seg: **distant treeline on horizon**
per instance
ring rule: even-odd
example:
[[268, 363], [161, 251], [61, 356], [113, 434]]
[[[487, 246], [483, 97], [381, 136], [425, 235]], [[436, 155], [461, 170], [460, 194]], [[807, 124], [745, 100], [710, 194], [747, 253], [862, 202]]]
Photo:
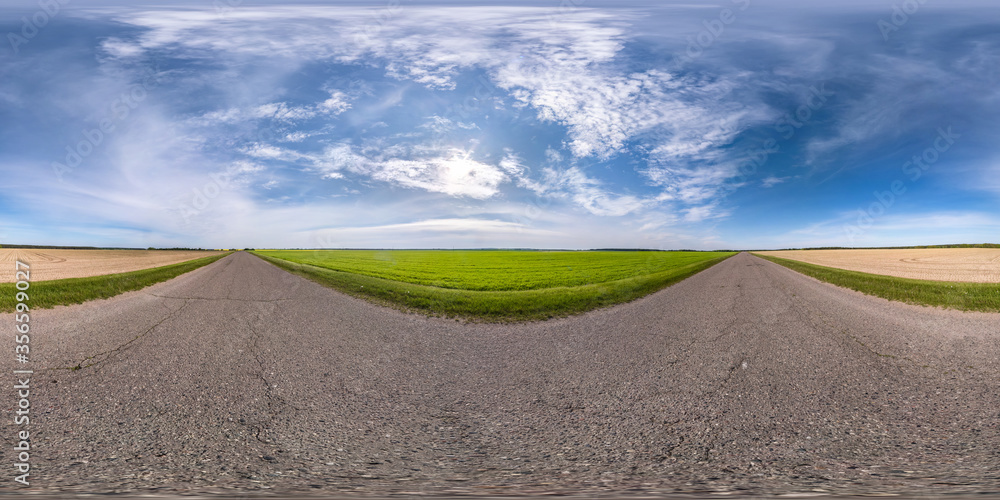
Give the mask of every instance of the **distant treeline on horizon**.
[[516, 248], [352, 248], [345, 247], [341, 248], [281, 248], [257, 249], [261, 250], [284, 250], [307, 251], [501, 251], [515, 252], [519, 251], [542, 252], [738, 252], [738, 250], [704, 250], [682, 249], [655, 249], [633, 248], [608, 248], [586, 249], [560, 249]]
[[105, 247], [83, 246], [68, 246], [46, 245], [34, 245], [12, 244], [0, 244], [0, 248], [11, 249], [56, 249], [79, 250], [167, 250], [190, 251], [207, 251], [215, 249], [176, 247], [170, 248], [160, 248], [150, 247], [146, 248], [128, 247]]
[[939, 248], [943, 249], [950, 248], [1000, 248], [1000, 244], [994, 243], [981, 243], [977, 244], [956, 244], [934, 245], [902, 246], [876, 247], [819, 247], [797, 248], [784, 248], [779, 250], [863, 250], [886, 249], [934, 249]]

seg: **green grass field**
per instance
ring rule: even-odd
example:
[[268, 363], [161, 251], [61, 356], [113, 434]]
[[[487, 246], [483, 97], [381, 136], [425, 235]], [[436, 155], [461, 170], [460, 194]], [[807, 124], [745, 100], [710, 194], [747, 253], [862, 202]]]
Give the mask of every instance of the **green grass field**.
[[253, 253], [289, 271], [343, 292], [406, 310], [416, 310], [435, 315], [485, 321], [533, 320], [567, 315], [633, 300], [668, 286], [711, 266], [735, 253], [731, 252], [558, 252], [532, 251], [438, 251], [428, 250], [398, 251], [356, 250], [267, 250]]
[[944, 282], [901, 278], [839, 269], [770, 256], [754, 254], [758, 257], [765, 259], [819, 280], [874, 296], [917, 305], [936, 306], [968, 311], [1000, 312], [1000, 285], [987, 283]]
[[[29, 297], [27, 304], [31, 309], [50, 308], [59, 305], [76, 304], [91, 300], [108, 298], [126, 292], [141, 289], [156, 283], [162, 282], [216, 261], [230, 254], [226, 253], [160, 267], [130, 272], [91, 277], [32, 282], [26, 292]], [[0, 312], [11, 312], [15, 310], [17, 290], [14, 283], [0, 283]]]

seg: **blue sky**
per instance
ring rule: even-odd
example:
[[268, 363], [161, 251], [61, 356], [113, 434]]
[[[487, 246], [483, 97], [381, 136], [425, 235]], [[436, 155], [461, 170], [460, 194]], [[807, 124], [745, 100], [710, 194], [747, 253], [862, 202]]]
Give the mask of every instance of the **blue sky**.
[[279, 3], [230, 0], [155, 3], [51, 0], [5, 2], [0, 14], [0, 172], [0, 242], [108, 246], [303, 247], [767, 248], [1000, 242], [1000, 5], [990, 1], [828, 1], [606, 2], [570, 0], [504, 2], [412, 1]]

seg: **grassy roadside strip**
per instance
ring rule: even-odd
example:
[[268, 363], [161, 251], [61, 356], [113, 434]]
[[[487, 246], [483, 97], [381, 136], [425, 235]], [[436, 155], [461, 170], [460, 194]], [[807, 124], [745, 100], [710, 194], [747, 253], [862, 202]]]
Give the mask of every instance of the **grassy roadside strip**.
[[361, 275], [292, 262], [251, 252], [258, 257], [292, 273], [347, 294], [406, 311], [419, 312], [433, 316], [454, 317], [473, 321], [498, 322], [540, 320], [571, 315], [636, 299], [683, 280], [726, 259], [730, 255], [688, 265], [654, 274], [598, 284], [519, 291], [475, 291], [448, 289], [408, 283]]
[[[168, 280], [221, 259], [230, 253], [226, 253], [165, 266], [129, 272], [91, 277], [31, 282], [30, 287], [26, 292], [29, 296], [28, 303], [32, 309], [49, 308], [59, 305], [77, 304], [92, 300], [108, 298], [126, 292], [141, 289], [154, 284]], [[0, 283], [0, 313], [13, 312], [16, 304], [15, 296], [18, 291], [13, 283]]]
[[1000, 312], [1000, 284], [931, 281], [872, 274], [827, 267], [783, 258], [753, 254], [757, 256], [819, 280], [867, 294], [895, 301], [918, 305], [937, 306], [967, 311]]

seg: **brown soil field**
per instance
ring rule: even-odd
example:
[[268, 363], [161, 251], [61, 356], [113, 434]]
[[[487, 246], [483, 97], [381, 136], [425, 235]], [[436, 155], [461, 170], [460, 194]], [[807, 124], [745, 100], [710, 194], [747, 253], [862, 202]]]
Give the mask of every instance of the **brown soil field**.
[[868, 273], [923, 280], [962, 282], [1000, 283], [1000, 249], [986, 248], [936, 248], [932, 249], [812, 250], [768, 251], [755, 253], [800, 261], [823, 266]]
[[20, 260], [30, 266], [30, 276], [32, 281], [43, 281], [104, 275], [134, 271], [173, 264], [221, 253], [213, 251], [134, 250], [93, 250], [0, 248], [0, 266], [4, 266], [4, 270], [0, 274], [0, 282], [15, 282], [15, 261]]

